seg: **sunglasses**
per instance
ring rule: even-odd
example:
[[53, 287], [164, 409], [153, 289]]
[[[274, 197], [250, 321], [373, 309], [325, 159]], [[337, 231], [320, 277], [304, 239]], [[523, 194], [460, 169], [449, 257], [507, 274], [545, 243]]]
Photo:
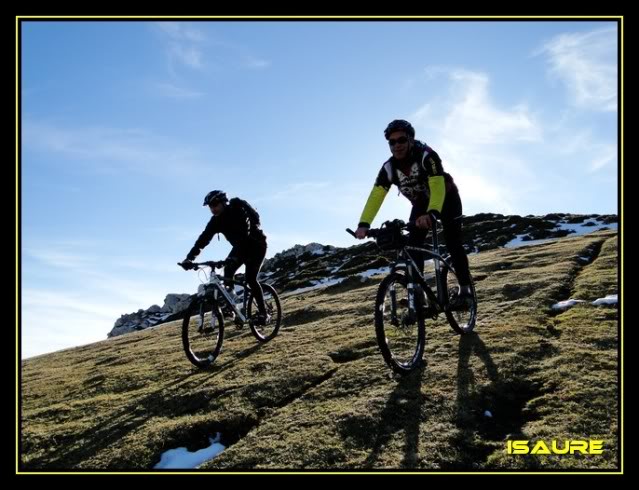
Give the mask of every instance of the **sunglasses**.
[[404, 144], [408, 142], [408, 138], [404, 136], [396, 139], [389, 139], [388, 142], [389, 146], [393, 146], [396, 144]]

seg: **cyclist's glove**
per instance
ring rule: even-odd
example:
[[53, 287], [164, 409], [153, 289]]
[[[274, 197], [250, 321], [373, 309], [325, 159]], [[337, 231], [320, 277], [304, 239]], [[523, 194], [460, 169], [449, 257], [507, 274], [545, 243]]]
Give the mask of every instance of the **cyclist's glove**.
[[195, 267], [191, 260], [186, 259], [182, 262], [178, 264], [185, 270], [190, 270], [195, 268]]

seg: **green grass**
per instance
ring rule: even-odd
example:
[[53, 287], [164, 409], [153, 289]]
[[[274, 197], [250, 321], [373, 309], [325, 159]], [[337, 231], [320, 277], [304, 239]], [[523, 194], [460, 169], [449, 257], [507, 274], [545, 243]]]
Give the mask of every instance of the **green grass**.
[[[191, 451], [208, 445], [208, 437], [221, 431], [226, 450], [200, 468], [212, 471], [262, 469], [338, 471], [376, 469], [461, 470], [614, 469], [618, 467], [618, 309], [580, 305], [558, 315], [550, 305], [570, 297], [589, 301], [617, 292], [617, 235], [609, 231], [528, 247], [487, 251], [470, 257], [480, 303], [476, 334], [460, 337], [442, 320], [428, 322], [425, 367], [402, 379], [391, 375], [376, 347], [372, 308], [381, 276], [364, 282], [352, 281], [334, 287], [283, 298], [285, 317], [279, 336], [265, 345], [258, 344], [249, 332], [229, 325], [222, 353], [209, 371], [190, 366], [181, 349], [180, 321], [22, 362], [21, 470], [150, 470], [165, 450], [186, 445]], [[506, 439], [604, 439], [603, 455], [571, 456], [506, 455]], [[593, 261], [583, 264], [576, 258], [590, 250]]]

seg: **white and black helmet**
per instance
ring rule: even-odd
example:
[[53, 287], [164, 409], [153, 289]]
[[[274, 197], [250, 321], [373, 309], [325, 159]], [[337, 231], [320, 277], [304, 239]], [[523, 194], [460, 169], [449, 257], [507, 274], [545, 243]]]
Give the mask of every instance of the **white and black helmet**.
[[203, 206], [207, 206], [211, 204], [214, 204], [218, 202], [222, 202], [224, 203], [228, 202], [228, 197], [227, 199], [226, 193], [220, 190], [213, 190], [206, 195], [204, 199]]

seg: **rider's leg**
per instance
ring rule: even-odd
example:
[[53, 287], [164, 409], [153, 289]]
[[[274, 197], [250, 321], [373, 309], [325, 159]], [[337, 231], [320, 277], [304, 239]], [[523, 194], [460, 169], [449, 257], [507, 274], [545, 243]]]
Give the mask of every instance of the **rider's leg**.
[[246, 265], [245, 277], [257, 304], [259, 315], [266, 317], [266, 309], [264, 301], [263, 292], [262, 288], [257, 279], [258, 274], [260, 270], [266, 254], [267, 247], [265, 242], [262, 244], [258, 244], [251, 252], [245, 263]]
[[[226, 263], [224, 269], [225, 289], [234, 301], [237, 302], [237, 298], [234, 285], [232, 285], [232, 281], [235, 274], [244, 261], [238, 256], [237, 250], [233, 248], [226, 259]], [[231, 307], [225, 304], [222, 309], [222, 310], [226, 316], [234, 320], [236, 316], [235, 313]]]
[[449, 191], [446, 196], [442, 212], [442, 222], [447, 249], [451, 256], [452, 261], [461, 287], [470, 286], [470, 278], [469, 265], [467, 255], [463, 245], [462, 220], [462, 203], [458, 192], [454, 191]]
[[226, 263], [224, 269], [224, 278], [226, 283], [225, 287], [229, 293], [234, 292], [234, 287], [230, 284], [235, 274], [243, 262], [237, 251], [235, 247], [234, 247], [229, 254], [226, 259]]
[[[409, 233], [408, 242], [408, 246], [421, 247], [425, 246], [425, 240], [428, 230], [414, 228]], [[415, 220], [426, 213], [427, 203], [421, 202], [413, 205], [409, 219], [409, 221], [414, 223]], [[423, 273], [424, 263], [424, 258], [422, 252], [413, 251], [408, 252], [415, 262], [420, 273]]]

